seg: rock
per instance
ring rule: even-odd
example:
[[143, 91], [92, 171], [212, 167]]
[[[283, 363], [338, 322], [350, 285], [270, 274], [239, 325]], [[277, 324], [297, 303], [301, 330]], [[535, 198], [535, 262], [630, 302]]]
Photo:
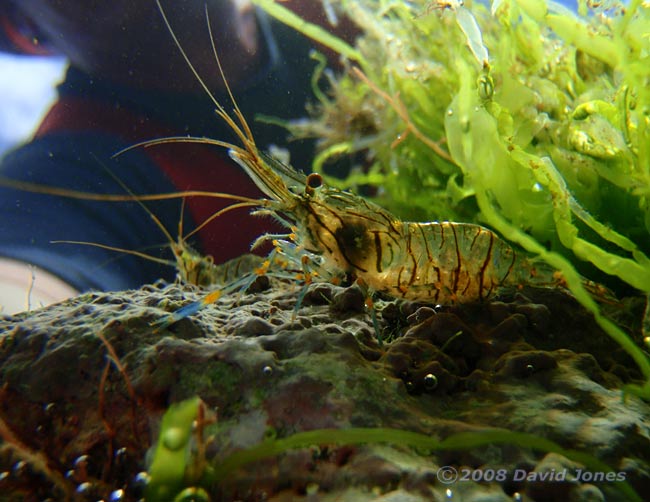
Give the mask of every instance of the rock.
[[[201, 297], [197, 288], [170, 286], [115, 293], [91, 293], [51, 307], [0, 319], [0, 433], [11, 448], [0, 449], [0, 490], [14, 499], [60, 500], [65, 490], [87, 493], [92, 500], [109, 499], [113, 490], [123, 490], [123, 501], [139, 500], [149, 448], [156, 442], [162, 416], [171, 404], [198, 395], [218, 420], [206, 428], [206, 459], [213, 466], [238, 451], [293, 434], [320, 429], [391, 428], [441, 440], [455, 434], [497, 430], [527, 433], [556, 442], [563, 448], [587, 453], [610, 467], [641, 494], [650, 490], [650, 406], [632, 397], [621, 402], [621, 377], [638, 377], [634, 365], [578, 306], [562, 292], [541, 291], [482, 305], [432, 308], [407, 302], [386, 301], [377, 310], [380, 330], [390, 332], [379, 345], [361, 290], [324, 284], [310, 284], [298, 309], [294, 304], [302, 288], [273, 279], [266, 289], [231, 295], [162, 331], [150, 326], [165, 314]], [[556, 500], [579, 501], [626, 500], [617, 483], [600, 478], [576, 459], [507, 442], [438, 451], [408, 447], [398, 442], [333, 444], [324, 436], [313, 446], [285, 451], [231, 472], [220, 484], [204, 486], [213, 500], [395, 501], [466, 500], [478, 502]], [[551, 484], [541, 476], [567, 468], [572, 476]], [[441, 468], [453, 468], [460, 477], [447, 485], [439, 476]], [[570, 324], [561, 316], [572, 315]]]

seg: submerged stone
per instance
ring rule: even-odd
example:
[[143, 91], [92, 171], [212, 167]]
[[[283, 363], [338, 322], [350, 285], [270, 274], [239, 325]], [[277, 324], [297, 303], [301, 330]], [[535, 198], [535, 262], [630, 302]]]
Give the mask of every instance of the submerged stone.
[[[198, 395], [210, 413], [216, 411], [217, 422], [205, 424], [205, 465], [217, 465], [234, 452], [314, 429], [385, 428], [416, 432], [441, 440], [455, 433], [500, 430], [527, 432], [589, 454], [606, 463], [640, 493], [650, 490], [650, 406], [632, 397], [622, 403], [619, 367], [635, 367], [578, 306], [562, 292], [540, 292], [540, 298], [504, 298], [492, 304], [440, 308], [396, 302], [378, 303], [379, 327], [387, 335], [380, 347], [358, 289], [323, 284], [313, 285], [296, 312], [297, 287], [274, 281], [268, 290], [229, 296], [158, 333], [149, 326], [166, 313], [158, 307], [167, 298], [180, 305], [200, 298], [195, 288], [170, 287], [88, 295], [47, 308], [0, 319], [0, 415], [5, 443], [16, 437], [22, 448], [5, 448], [0, 455], [0, 488], [5, 494], [30, 493], [58, 500], [65, 489], [90, 491], [99, 500], [138, 500], [147, 481], [149, 449], [158, 439], [161, 417], [171, 404]], [[214, 500], [445, 500], [449, 490], [454, 500], [512, 500], [515, 493], [523, 500], [600, 500], [621, 500], [618, 483], [564, 457], [507, 443], [439, 451], [421, 451], [398, 444], [329, 444], [326, 439], [308, 448], [292, 449], [240, 468], [215, 485], [199, 486], [197, 477], [177, 494]], [[162, 440], [168, 448], [185, 447], [187, 434], [193, 434], [188, 455], [197, 454], [196, 424], [192, 431], [167, 429]], [[51, 471], [44, 475], [37, 465], [17, 473], [11, 467], [22, 459], [46, 458]], [[459, 477], [448, 485], [441, 481], [437, 473], [449, 465]], [[541, 479], [566, 468], [572, 471], [564, 480]], [[86, 479], [78, 479], [82, 457]]]

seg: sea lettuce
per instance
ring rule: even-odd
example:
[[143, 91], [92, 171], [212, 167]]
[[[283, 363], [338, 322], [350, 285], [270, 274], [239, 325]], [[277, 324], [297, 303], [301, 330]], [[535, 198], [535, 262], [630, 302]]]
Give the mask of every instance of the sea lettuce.
[[[333, 10], [352, 19], [362, 31], [353, 47], [340, 40], [334, 44], [299, 26], [302, 32], [340, 53], [348, 71], [330, 77], [330, 96], [314, 105], [312, 120], [296, 123], [291, 129], [295, 135], [315, 135], [323, 148], [315, 167], [327, 174], [328, 164], [343, 155], [366, 159], [343, 180], [326, 177], [327, 181], [346, 188], [371, 185], [378, 201], [404, 219], [424, 221], [445, 220], [472, 222], [488, 225], [514, 244], [542, 258], [559, 270], [577, 299], [593, 313], [603, 328], [631, 355], [640, 368], [647, 384], [627, 388], [650, 398], [650, 365], [643, 349], [603, 315], [584, 287], [585, 277], [624, 291], [636, 290], [647, 299], [650, 294], [650, 90], [650, 9], [645, 2], [600, 2], [594, 11], [582, 0], [576, 13], [553, 1], [503, 0], [493, 2], [491, 8], [479, 2], [364, 0], [327, 2]], [[269, 0], [254, 1], [282, 21], [284, 7]], [[643, 336], [649, 341], [650, 310], [646, 308]]]

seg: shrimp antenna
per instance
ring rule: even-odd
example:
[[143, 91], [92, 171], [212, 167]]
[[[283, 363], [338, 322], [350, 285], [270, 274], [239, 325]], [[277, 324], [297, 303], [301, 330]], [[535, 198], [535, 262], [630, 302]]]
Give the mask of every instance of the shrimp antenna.
[[[252, 139], [253, 135], [248, 123], [240, 109], [238, 103], [233, 94], [224, 72], [218, 52], [216, 47], [210, 20], [209, 15], [208, 7], [206, 2], [205, 9], [206, 22], [212, 49], [214, 57], [218, 67], [220, 75], [224, 84], [230, 100], [234, 107], [235, 113], [240, 123], [244, 129], [246, 139]], [[220, 107], [222, 112], [224, 107]]]
[[[25, 181], [14, 180], [0, 175], [0, 186], [4, 186], [21, 190], [32, 193], [37, 193], [46, 195], [59, 196], [73, 199], [109, 202], [131, 202], [135, 200], [146, 201], [155, 201], [175, 199], [190, 197], [204, 197], [231, 200], [239, 202], [259, 203], [261, 199], [257, 199], [225, 193], [204, 191], [200, 190], [187, 190], [179, 192], [152, 194], [131, 195], [127, 194], [105, 194], [88, 192]], [[123, 152], [136, 146], [144, 144], [142, 143], [123, 150]]]
[[[132, 196], [137, 203], [149, 216], [154, 222], [161, 232], [162, 232], [169, 243], [173, 243], [174, 239], [162, 222], [149, 208], [142, 200], [138, 199], [128, 185], [125, 183], [109, 169], [106, 164], [93, 154], [91, 154], [113, 180], [129, 194]], [[185, 199], [183, 196], [182, 200], [184, 204]], [[178, 237], [182, 239], [182, 235]], [[183, 216], [181, 212], [181, 219]]]
[[257, 201], [251, 202], [244, 202], [232, 204], [225, 207], [217, 211], [211, 215], [195, 228], [186, 235], [184, 241], [197, 233], [211, 222], [222, 215], [229, 211], [240, 208], [247, 207], [259, 207], [261, 201]]
[[[241, 127], [231, 118], [207, 85], [197, 70], [184, 49], [171, 25], [159, 0], [155, 0], [161, 14], [163, 21], [180, 53], [188, 66], [216, 108], [218, 114], [232, 129], [244, 145], [250, 146], [252, 142], [252, 135], [250, 129], [241, 112], [234, 98], [222, 68], [218, 54], [216, 58], [220, 74], [223, 80], [229, 96], [234, 106], [237, 117], [241, 124]], [[208, 14], [207, 3], [205, 7], [206, 17], [211, 43], [215, 56], [216, 51]], [[245, 154], [241, 147], [235, 145], [218, 142], [214, 142], [214, 144], [225, 146], [234, 150], [241, 154]], [[206, 141], [206, 143], [211, 143], [211, 141]]]
[[200, 75], [191, 61], [170, 24], [159, 0], [155, 0], [164, 22], [176, 46], [190, 69], [215, 106], [217, 115], [226, 123], [238, 138], [242, 146], [238, 146], [223, 141], [192, 137], [171, 137], [141, 143], [132, 147], [143, 146], [150, 146], [170, 142], [184, 142], [210, 144], [228, 148], [230, 157], [242, 167], [261, 191], [269, 196], [282, 200], [286, 200], [292, 196], [281, 177], [266, 166], [256, 145], [252, 132], [235, 99], [226, 77], [216, 47], [206, 4], [205, 9], [207, 27], [214, 56], [222, 79], [229, 98], [233, 105], [237, 123], [226, 111]]
[[[94, 242], [70, 240], [53, 240], [49, 243], [56, 244], [68, 244], [89, 246], [131, 255], [171, 267], [175, 267], [176, 263], [173, 261], [151, 255], [138, 250], [127, 249]], [[104, 266], [114, 259], [112, 257], [111, 259], [101, 264], [100, 266]]]

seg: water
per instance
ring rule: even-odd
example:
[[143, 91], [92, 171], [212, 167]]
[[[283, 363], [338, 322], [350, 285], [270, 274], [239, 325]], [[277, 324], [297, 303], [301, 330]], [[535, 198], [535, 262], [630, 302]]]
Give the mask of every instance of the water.
[[45, 57], [19, 56], [0, 52], [0, 157], [8, 149], [27, 139], [41, 120], [43, 116], [55, 99], [55, 86], [63, 77], [66, 65], [65, 60], [61, 58]]
[[[362, 308], [334, 317], [328, 297], [307, 300], [298, 313], [310, 323], [272, 324], [276, 312], [292, 315], [285, 298], [299, 295], [299, 286], [277, 300], [263, 297], [273, 289], [257, 292], [263, 299], [243, 302], [203, 311], [168, 330], [151, 330], [155, 314], [190, 301], [189, 289], [167, 296], [155, 287], [131, 297], [93, 295], [53, 320], [35, 313], [25, 321], [3, 321], [12, 336], [0, 336], [0, 375], [8, 375], [2, 396], [13, 415], [0, 411], [0, 416], [23, 442], [45, 458], [67, 457], [51, 464], [69, 469], [62, 482], [89, 500], [133, 500], [149, 486], [169, 485], [187, 500], [204, 500], [205, 491], [249, 472], [250, 482], [236, 489], [243, 500], [262, 500], [261, 494], [290, 489], [316, 496], [342, 484], [337, 476], [360, 476], [350, 486], [376, 486], [377, 496], [408, 485], [420, 494], [436, 488], [448, 500], [463, 499], [465, 490], [495, 489], [494, 500], [523, 500], [534, 486], [503, 484], [515, 467], [543, 473], [544, 451], [519, 453], [533, 439], [507, 436], [486, 447], [480, 434], [485, 427], [550, 435], [566, 446], [589, 440], [584, 449], [591, 454], [607, 442], [617, 463], [626, 453], [624, 446], [633, 440], [643, 447], [648, 435], [622, 441], [620, 431], [643, 431], [644, 403], [622, 404], [616, 388], [604, 388], [601, 367], [617, 356], [610, 346], [592, 350], [583, 340], [608, 340], [593, 324], [562, 327], [568, 295], [529, 300], [518, 290], [514, 301], [439, 308], [428, 323], [411, 321], [399, 308], [390, 324], [391, 338], [378, 348], [373, 330], [386, 328], [388, 311], [380, 311], [381, 328], [373, 326]], [[116, 157], [114, 153], [139, 141], [171, 135], [232, 139], [232, 133], [214, 113], [214, 106], [175, 47], [158, 13], [153, 11], [145, 34], [126, 23], [124, 36], [111, 39], [111, 56], [126, 54], [119, 71], [97, 74], [80, 62], [60, 89], [76, 100], [68, 103], [83, 127], [73, 131], [59, 129], [22, 151], [31, 155], [13, 161], [13, 174], [35, 181], [101, 193], [154, 193], [193, 188], [239, 194], [256, 188], [222, 150], [189, 143], [136, 148]], [[25, 256], [79, 288], [121, 289], [156, 280], [167, 266], [108, 249], [72, 244], [51, 244], [53, 240], [80, 240], [169, 257], [163, 226], [174, 241], [177, 232], [187, 235], [215, 209], [212, 200], [196, 198], [148, 205], [96, 202], [18, 193], [0, 220], [0, 232], [7, 241], [12, 235]], [[284, 129], [254, 121], [256, 113], [289, 119], [303, 114], [315, 65], [301, 39], [277, 24], [269, 27], [261, 20], [258, 58], [232, 63], [237, 44], [217, 43], [235, 96], [262, 150], [272, 143], [285, 147]], [[249, 218], [248, 207], [224, 214], [190, 241], [219, 260], [243, 250], [269, 227], [269, 220]], [[200, 51], [207, 35], [202, 11], [189, 28], [183, 20], [188, 13], [170, 6], [169, 19], [196, 69], [228, 113], [233, 109], [210, 50]], [[261, 445], [277, 450], [256, 452], [265, 463], [211, 483], [200, 477], [229, 454]], [[187, 421], [160, 420], [169, 405], [197, 393], [220, 418], [214, 425], [199, 407]], [[36, 479], [29, 463], [20, 461], [11, 470], [0, 464], [0, 490]], [[225, 331], [237, 314], [268, 320], [269, 331], [242, 336]], [[462, 478], [447, 487], [433, 480], [430, 466], [444, 459]], [[288, 143], [294, 165], [308, 167], [310, 143]], [[436, 451], [431, 442], [458, 433], [458, 452]], [[340, 114], [372, 126], [373, 109], [354, 116], [352, 105]], [[164, 456], [164, 446], [175, 462], [156, 472], [150, 459]], [[572, 398], [579, 392], [600, 413], [594, 418]], [[467, 342], [458, 348], [444, 341], [444, 333], [462, 333]], [[245, 32], [250, 18], [241, 12], [232, 24]], [[304, 431], [317, 431], [291, 446], [286, 439]], [[357, 434], [332, 443], [333, 429]], [[402, 128], [400, 147], [417, 139]], [[140, 54], [130, 54], [125, 40], [139, 42]], [[444, 108], [450, 117], [465, 113], [462, 108]], [[240, 43], [248, 47], [255, 42], [247, 32]], [[37, 473], [40, 485], [50, 481], [46, 473]], [[390, 430], [377, 442], [377, 427]], [[404, 433], [420, 433], [415, 445]], [[98, 11], [90, 22], [97, 23], [105, 13]], [[160, 450], [150, 449], [161, 433]], [[136, 399], [128, 391], [132, 377]], [[307, 187], [315, 194], [322, 183]]]

